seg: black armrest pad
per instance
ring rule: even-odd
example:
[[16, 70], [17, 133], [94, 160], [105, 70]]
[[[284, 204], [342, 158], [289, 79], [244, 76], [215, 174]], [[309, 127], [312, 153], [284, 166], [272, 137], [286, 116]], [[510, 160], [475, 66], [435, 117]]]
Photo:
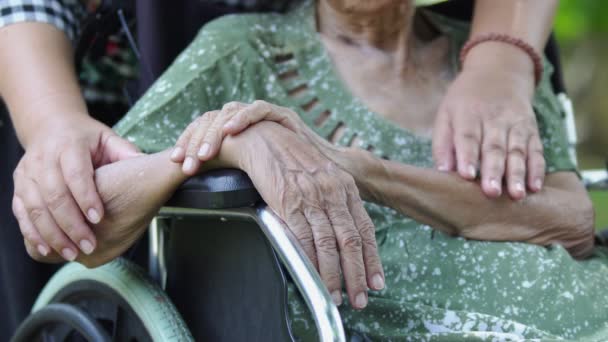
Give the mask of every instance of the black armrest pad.
[[167, 202], [166, 206], [187, 208], [206, 209], [221, 209], [251, 206], [260, 200], [260, 196], [245, 172], [235, 169], [217, 169], [192, 177], [181, 185], [170, 200]]

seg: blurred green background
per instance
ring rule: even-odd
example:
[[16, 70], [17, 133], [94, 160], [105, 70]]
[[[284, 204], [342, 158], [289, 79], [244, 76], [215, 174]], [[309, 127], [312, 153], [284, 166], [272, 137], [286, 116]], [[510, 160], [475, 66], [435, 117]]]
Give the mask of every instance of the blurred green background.
[[[578, 156], [581, 169], [605, 168], [608, 157], [608, 28], [608, 0], [561, 0], [555, 22], [555, 33], [560, 45], [566, 87], [575, 109], [578, 138], [579, 139]], [[596, 209], [596, 222], [598, 228], [608, 228], [608, 193], [591, 193]]]

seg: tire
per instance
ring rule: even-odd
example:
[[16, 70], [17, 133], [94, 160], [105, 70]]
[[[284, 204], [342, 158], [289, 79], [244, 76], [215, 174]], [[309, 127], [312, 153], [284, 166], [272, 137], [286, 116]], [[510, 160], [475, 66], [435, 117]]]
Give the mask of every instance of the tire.
[[194, 340], [181, 316], [165, 293], [155, 284], [150, 280], [141, 268], [126, 259], [119, 258], [109, 263], [94, 269], [89, 269], [77, 263], [71, 263], [65, 266], [56, 273], [47, 284], [37, 299], [32, 309], [33, 313], [51, 303], [68, 303], [78, 306], [87, 306], [92, 301], [99, 301], [103, 307], [107, 301], [114, 303], [129, 315], [128, 324], [128, 329], [135, 330], [136, 340], [167, 341], [194, 341]]

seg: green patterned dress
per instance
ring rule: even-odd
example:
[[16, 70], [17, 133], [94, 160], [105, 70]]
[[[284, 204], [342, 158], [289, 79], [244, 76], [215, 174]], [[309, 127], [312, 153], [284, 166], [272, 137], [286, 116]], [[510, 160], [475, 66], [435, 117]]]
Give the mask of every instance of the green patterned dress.
[[[388, 208], [368, 203], [366, 207], [377, 228], [377, 240], [386, 275], [386, 290], [370, 293], [368, 307], [362, 311], [353, 311], [347, 303], [339, 307], [347, 334], [356, 340], [433, 341], [517, 341], [525, 339], [551, 340], [608, 341], [608, 255], [606, 250], [598, 248], [589, 260], [575, 262], [561, 246], [541, 247], [527, 244], [470, 241], [445, 235]], [[431, 140], [410, 133], [372, 112], [350, 94], [337, 76], [315, 30], [314, 3], [308, 2], [286, 14], [242, 15], [224, 17], [205, 26], [192, 43], [114, 129], [147, 152], [156, 152], [172, 146], [187, 124], [206, 111], [220, 108], [228, 101], [250, 102], [259, 99], [294, 109], [320, 136], [327, 137], [339, 126], [346, 129], [337, 144], [348, 145], [357, 136], [362, 148], [371, 148], [378, 156], [421, 167], [432, 167]], [[551, 66], [546, 63], [545, 72], [533, 102], [543, 139], [548, 172], [571, 171], [576, 168], [568, 157], [562, 122], [563, 114], [549, 84]], [[292, 326], [295, 336], [304, 341], [316, 340], [314, 325], [306, 308], [292, 286], [289, 291]], [[457, 52], [469, 33], [467, 25], [430, 14], [426, 14], [439, 30], [450, 38], [453, 68], [457, 68]], [[318, 118], [326, 119], [319, 128]]]

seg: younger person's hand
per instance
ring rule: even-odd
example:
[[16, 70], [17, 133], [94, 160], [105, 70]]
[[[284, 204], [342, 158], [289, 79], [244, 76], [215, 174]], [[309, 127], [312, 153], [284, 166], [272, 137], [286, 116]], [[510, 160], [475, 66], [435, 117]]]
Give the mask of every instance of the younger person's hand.
[[530, 87], [533, 82], [507, 70], [493, 70], [471, 68], [463, 70], [450, 87], [441, 105], [435, 124], [433, 139], [433, 154], [437, 168], [444, 171], [456, 170], [462, 177], [471, 180], [475, 179], [479, 168], [482, 189], [487, 196], [498, 197], [503, 191], [503, 182], [512, 199], [521, 199], [526, 196], [526, 189], [535, 192], [540, 191], [544, 182], [545, 164], [542, 145], [532, 104]]

